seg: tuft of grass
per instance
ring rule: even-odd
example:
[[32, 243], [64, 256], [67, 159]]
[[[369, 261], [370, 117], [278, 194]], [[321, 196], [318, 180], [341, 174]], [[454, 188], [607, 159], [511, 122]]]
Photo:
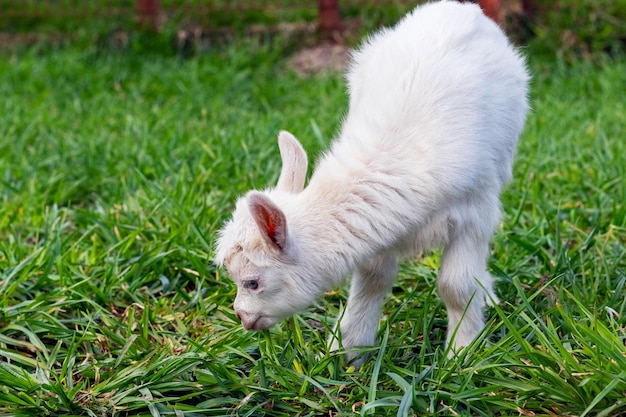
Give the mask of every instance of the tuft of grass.
[[445, 310], [435, 291], [438, 254], [406, 262], [384, 308], [377, 347], [367, 348], [371, 359], [358, 371], [345, 366], [341, 353], [327, 353], [326, 340], [347, 294], [340, 288], [303, 313], [259, 334], [241, 331], [231, 307], [236, 289], [211, 261], [215, 234], [241, 192], [276, 182], [280, 166], [275, 137], [280, 129], [292, 129], [314, 160], [337, 130], [347, 103], [343, 80], [337, 73], [300, 78], [286, 69], [285, 58], [277, 44], [242, 41], [189, 59], [156, 54], [107, 52], [74, 48], [6, 50], [0, 57], [0, 176], [0, 413], [18, 416], [65, 415], [98, 416], [303, 415], [582, 415], [617, 416], [626, 413], [626, 196], [623, 130], [626, 120], [622, 89], [626, 63], [623, 57], [570, 64], [531, 56], [533, 109], [519, 146], [514, 180], [503, 196], [504, 220], [494, 240], [490, 269], [499, 277], [498, 292], [503, 303], [490, 311], [487, 328], [476, 342], [451, 361], [445, 358]]

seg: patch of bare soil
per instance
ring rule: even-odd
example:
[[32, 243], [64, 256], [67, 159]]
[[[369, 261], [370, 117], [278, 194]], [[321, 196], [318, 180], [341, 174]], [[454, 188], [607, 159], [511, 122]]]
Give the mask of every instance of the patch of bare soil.
[[344, 45], [327, 43], [329, 44], [322, 44], [309, 48], [302, 49], [289, 58], [287, 66], [300, 75], [305, 76], [311, 75], [327, 71], [342, 72], [346, 70], [350, 59], [351, 49]]

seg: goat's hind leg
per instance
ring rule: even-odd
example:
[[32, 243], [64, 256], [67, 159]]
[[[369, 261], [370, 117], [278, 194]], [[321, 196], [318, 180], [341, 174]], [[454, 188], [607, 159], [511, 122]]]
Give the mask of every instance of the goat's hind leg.
[[[497, 204], [486, 210], [479, 211], [477, 216], [464, 218], [454, 224], [451, 235], [443, 251], [441, 266], [437, 282], [439, 293], [446, 306], [448, 317], [448, 330], [446, 343], [448, 347], [452, 344], [450, 354], [465, 346], [469, 345], [485, 326], [483, 310], [486, 302], [490, 304], [498, 302], [493, 290], [493, 279], [487, 270], [486, 263], [489, 250], [489, 244], [494, 228], [499, 218], [499, 210]], [[468, 208], [467, 212], [471, 213], [473, 208]]]
[[[397, 274], [397, 258], [392, 255], [380, 255], [361, 265], [353, 275], [346, 309], [338, 326], [340, 330], [340, 336], [343, 347], [347, 350], [354, 347], [375, 345], [376, 335], [378, 328], [380, 313], [385, 296], [392, 286]], [[336, 350], [339, 346], [336, 334], [332, 338], [332, 350]], [[360, 358], [352, 363], [357, 367], [361, 365], [365, 358]], [[348, 360], [354, 360], [359, 353], [348, 353]]]

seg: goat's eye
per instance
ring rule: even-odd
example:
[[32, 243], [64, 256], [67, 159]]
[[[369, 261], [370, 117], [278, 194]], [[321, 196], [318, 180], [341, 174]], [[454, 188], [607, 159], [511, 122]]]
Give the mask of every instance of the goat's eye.
[[243, 287], [246, 289], [253, 290], [257, 290], [259, 285], [258, 282], [258, 280], [248, 280], [244, 282]]

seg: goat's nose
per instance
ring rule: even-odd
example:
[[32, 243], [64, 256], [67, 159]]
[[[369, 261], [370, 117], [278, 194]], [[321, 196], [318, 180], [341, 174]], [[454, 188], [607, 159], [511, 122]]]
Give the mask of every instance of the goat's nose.
[[237, 318], [241, 323], [242, 319], [241, 315], [239, 311], [235, 311], [235, 314]]

